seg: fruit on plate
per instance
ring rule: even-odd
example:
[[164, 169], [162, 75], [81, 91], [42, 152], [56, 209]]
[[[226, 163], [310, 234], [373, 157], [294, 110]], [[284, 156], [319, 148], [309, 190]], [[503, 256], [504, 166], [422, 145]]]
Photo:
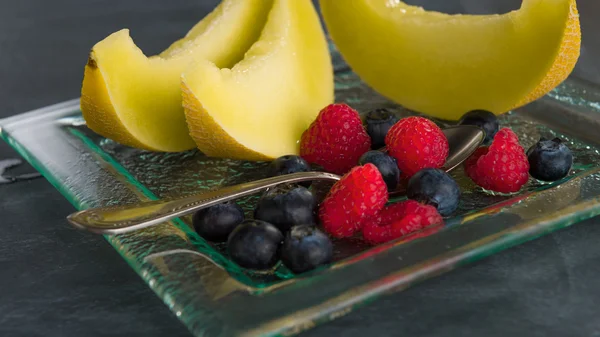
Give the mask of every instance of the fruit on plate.
[[384, 108], [380, 108], [369, 112], [365, 118], [366, 130], [371, 139], [371, 148], [374, 150], [378, 150], [385, 146], [385, 138], [390, 128], [398, 121], [398, 117], [393, 114]]
[[426, 168], [439, 168], [443, 166], [447, 158], [449, 151], [449, 143], [443, 131], [434, 123], [430, 120], [422, 117], [413, 116], [402, 119], [393, 126], [388, 132], [385, 139], [386, 146], [389, 154], [396, 160], [403, 177], [409, 178], [420, 170]]
[[312, 226], [294, 226], [286, 235], [282, 248], [282, 263], [295, 273], [302, 273], [316, 268], [322, 265], [330, 263], [333, 257], [333, 246], [331, 241], [328, 236], [319, 230]]
[[528, 181], [530, 168], [527, 157], [524, 150], [519, 143], [517, 135], [510, 128], [502, 128], [495, 136], [490, 147], [480, 147], [464, 162], [465, 172], [476, 184], [487, 190], [503, 193], [514, 193], [519, 191]]
[[269, 166], [269, 176], [277, 176], [294, 173], [307, 172], [311, 171], [311, 167], [304, 159], [299, 156], [293, 155], [286, 155], [278, 158], [271, 162]]
[[280, 260], [281, 246], [285, 236], [272, 224], [258, 220], [247, 220], [235, 228], [229, 236], [227, 243], [227, 252], [232, 260], [242, 267], [257, 270], [264, 270], [272, 268]]
[[226, 242], [231, 232], [240, 224], [244, 221], [244, 212], [240, 206], [233, 202], [226, 202], [226, 203], [214, 205], [214, 206], [202, 209], [196, 212], [193, 217], [193, 225], [196, 232], [205, 239], [212, 242]]
[[191, 134], [200, 150], [210, 156], [247, 160], [269, 160], [285, 155], [299, 154], [298, 142], [302, 134], [316, 117], [322, 107], [333, 101], [334, 88], [332, 67], [326, 39], [317, 14], [310, 1], [287, 0], [276, 0], [260, 38], [250, 49], [242, 60], [230, 69], [208, 61], [200, 59], [187, 69], [182, 76], [183, 99], [186, 117]]
[[408, 200], [389, 205], [384, 208], [376, 215], [366, 220], [362, 229], [362, 233], [365, 241], [373, 245], [384, 243], [410, 234], [421, 230], [427, 227], [438, 224], [444, 224], [443, 219], [434, 206], [429, 205], [425, 205], [413, 200]]
[[365, 220], [376, 215], [384, 207], [388, 200], [387, 187], [377, 167], [370, 163], [365, 164], [367, 165], [355, 167], [337, 182], [333, 186], [320, 206], [318, 213], [322, 226], [329, 235], [338, 238], [350, 237], [362, 229], [363, 223]]
[[179, 151], [194, 148], [194, 143], [187, 128], [182, 106], [180, 83], [180, 75], [193, 59], [207, 59], [222, 67], [229, 67], [241, 59], [246, 51], [258, 37], [272, 5], [272, 0], [224, 0], [216, 9], [193, 28], [186, 37], [176, 42], [164, 52], [157, 56], [148, 57], [135, 45], [127, 30], [118, 31], [95, 45], [90, 53], [85, 72], [82, 89], [81, 109], [88, 126], [94, 131], [103, 136], [129, 146], [158, 151]]
[[311, 192], [306, 187], [290, 184], [283, 184], [267, 190], [258, 202], [254, 214], [254, 219], [260, 220], [274, 224], [284, 235], [292, 227], [298, 225], [316, 225], [315, 210], [317, 207], [317, 201]]
[[496, 134], [499, 130], [499, 123], [498, 119], [495, 114], [488, 111], [482, 110], [473, 110], [463, 115], [459, 122], [459, 125], [471, 125], [479, 127], [484, 130], [486, 136], [483, 144], [490, 144]]
[[445, 171], [438, 169], [426, 168], [413, 175], [409, 181], [407, 187], [407, 198], [429, 205], [434, 206], [442, 216], [448, 216], [455, 212], [458, 207], [461, 193], [458, 185], [454, 179]]
[[[283, 175], [296, 173], [307, 172], [311, 171], [311, 167], [309, 163], [301, 157], [296, 155], [286, 155], [278, 158], [271, 162], [268, 169], [271, 177]], [[311, 181], [304, 181], [297, 184], [307, 188], [311, 186]]]
[[559, 180], [567, 176], [570, 171], [573, 164], [573, 154], [561, 138], [555, 138], [551, 140], [543, 138], [527, 151], [528, 160], [530, 167], [529, 173], [534, 178], [543, 181], [549, 182]]
[[371, 140], [363, 125], [358, 112], [346, 104], [331, 104], [321, 110], [308, 129], [302, 133], [300, 144], [300, 154], [307, 162], [319, 165], [326, 171], [342, 175], [346, 173], [356, 165], [362, 155], [371, 148]]
[[359, 161], [359, 165], [363, 166], [368, 163], [372, 163], [378, 169], [381, 174], [384, 181], [387, 187], [390, 192], [394, 191], [398, 185], [400, 181], [400, 171], [398, 167], [397, 162], [394, 158], [380, 151], [374, 150], [367, 152], [360, 157]]
[[575, 0], [524, 0], [520, 9], [503, 15], [448, 15], [405, 4], [401, 1], [375, 0], [320, 0], [321, 8], [329, 33], [346, 61], [363, 80], [379, 92], [408, 108], [433, 116], [456, 121], [467, 111], [482, 109], [498, 114], [503, 113], [539, 98], [561, 83], [571, 72], [579, 56], [581, 39], [578, 13]]

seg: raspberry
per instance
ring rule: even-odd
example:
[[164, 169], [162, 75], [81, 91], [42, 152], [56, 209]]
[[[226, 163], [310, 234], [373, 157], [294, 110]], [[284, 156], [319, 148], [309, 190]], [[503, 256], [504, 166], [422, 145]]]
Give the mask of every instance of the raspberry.
[[378, 215], [377, 215], [365, 221], [363, 229], [363, 236], [366, 241], [371, 244], [381, 244], [410, 234], [435, 224], [443, 224], [443, 220], [441, 216], [433, 206], [421, 204], [413, 200], [408, 200], [385, 207]]
[[378, 170], [374, 165], [369, 163], [363, 166], [355, 167], [339, 181], [334, 185], [320, 207], [319, 212], [319, 217], [325, 230], [331, 235], [339, 238], [351, 236], [362, 229], [362, 223], [364, 219], [375, 215], [384, 207], [388, 199], [387, 187], [381, 175]]
[[392, 127], [388, 132], [385, 141], [389, 154], [397, 160], [398, 166], [402, 172], [404, 178], [409, 178], [417, 172], [425, 168], [439, 168], [443, 166], [448, 155], [449, 149], [448, 141], [441, 129], [431, 121], [422, 117], [410, 117], [401, 120]]
[[366, 242], [370, 244], [375, 245], [383, 243], [390, 241], [394, 239], [392, 232], [392, 226], [387, 225], [381, 226], [379, 225], [384, 223], [382, 216], [379, 214], [365, 221], [362, 231], [362, 235]]
[[528, 181], [529, 164], [524, 150], [520, 145], [517, 137], [511, 129], [503, 128], [495, 136], [490, 147], [482, 147], [475, 151], [471, 157], [465, 161], [465, 170], [468, 176], [478, 185], [488, 190], [504, 193], [511, 193], [519, 191], [524, 184]]
[[364, 128], [358, 112], [345, 104], [332, 104], [322, 109], [316, 119], [302, 135], [300, 142], [300, 155], [309, 162], [322, 166], [324, 170], [334, 173], [343, 174], [347, 172], [358, 163], [360, 156], [371, 149], [371, 141], [369, 136]]

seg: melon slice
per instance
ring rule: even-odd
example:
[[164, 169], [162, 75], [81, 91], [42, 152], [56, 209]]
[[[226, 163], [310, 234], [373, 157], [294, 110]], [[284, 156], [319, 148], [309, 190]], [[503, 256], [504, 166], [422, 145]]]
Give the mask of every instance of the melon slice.
[[330, 35], [344, 58], [351, 67], [363, 80], [377, 91], [405, 107], [439, 118], [456, 120], [470, 110], [483, 109], [498, 113], [503, 113], [541, 97], [562, 82], [572, 71], [579, 57], [581, 36], [576, 0], [524, 0], [520, 9], [503, 15], [448, 15], [405, 4], [399, 0], [320, 0], [321, 9]]
[[175, 152], [189, 149], [195, 146], [187, 128], [181, 100], [180, 75], [193, 59], [207, 59], [222, 67], [231, 66], [240, 60], [251, 45], [258, 39], [272, 5], [272, 0], [224, 0], [216, 9], [193, 28], [186, 37], [178, 41], [158, 56], [148, 57], [137, 47], [126, 29], [116, 32], [94, 46], [85, 69], [82, 91], [81, 109], [88, 126], [96, 133], [126, 145], [149, 150]]
[[298, 142], [303, 132], [316, 117], [320, 109], [333, 101], [334, 93], [333, 72], [326, 39], [318, 16], [311, 2], [306, 0], [275, 0], [263, 32], [259, 39], [250, 49], [243, 60], [230, 69], [204, 60], [197, 61], [185, 71], [182, 77], [183, 101], [190, 132], [200, 150], [210, 156], [250, 160], [268, 160], [284, 155], [299, 153]]

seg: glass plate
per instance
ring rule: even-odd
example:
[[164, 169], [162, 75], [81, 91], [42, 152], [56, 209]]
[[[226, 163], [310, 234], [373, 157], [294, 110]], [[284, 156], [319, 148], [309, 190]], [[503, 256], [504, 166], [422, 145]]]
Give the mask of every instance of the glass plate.
[[[386, 293], [401, 290], [423, 280], [593, 216], [600, 214], [600, 157], [597, 133], [600, 128], [600, 89], [581, 81], [570, 79], [543, 99], [501, 117], [502, 126], [511, 126], [519, 136], [523, 146], [529, 147], [541, 137], [563, 137], [574, 152], [576, 163], [569, 178], [552, 184], [541, 184], [531, 180], [520, 194], [511, 196], [487, 194], [472, 183], [460, 169], [453, 173], [463, 191], [461, 205], [455, 216], [446, 220], [446, 225], [430, 228], [409, 238], [373, 248], [367, 247], [359, 237], [335, 241], [335, 262], [329, 266], [297, 277], [281, 266], [268, 273], [253, 273], [239, 267], [228, 259], [222, 246], [207, 243], [189, 228], [189, 217], [132, 233], [105, 237], [121, 255], [196, 336], [260, 336], [291, 335], [346, 314]], [[209, 158], [196, 151], [180, 153], [153, 153], [125, 147], [100, 137], [87, 129], [80, 113], [77, 99], [0, 121], [1, 136], [34, 166], [78, 209], [108, 205], [135, 203], [140, 201], [189, 194], [264, 177], [264, 163]], [[389, 108], [401, 117], [413, 114], [375, 93], [360, 81], [341, 60], [334, 49], [337, 100], [347, 102], [363, 113], [375, 108]], [[250, 212], [257, 195], [239, 201]]]

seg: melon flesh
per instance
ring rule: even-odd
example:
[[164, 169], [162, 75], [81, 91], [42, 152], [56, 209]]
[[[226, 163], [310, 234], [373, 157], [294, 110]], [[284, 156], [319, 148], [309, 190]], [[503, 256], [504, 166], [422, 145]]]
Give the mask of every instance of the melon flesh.
[[524, 0], [521, 9], [501, 15], [451, 15], [425, 10], [419, 7], [408, 5], [399, 0], [320, 0], [321, 9], [329, 32], [341, 54], [354, 71], [368, 84], [383, 95], [410, 109], [443, 119], [456, 120], [470, 110], [481, 109], [502, 113], [538, 98], [559, 84], [571, 73], [579, 56], [580, 44], [579, 18], [575, 0]]
[[187, 69], [182, 77], [183, 99], [186, 116], [191, 134], [200, 150], [210, 156], [252, 160], [266, 160], [285, 155], [298, 153], [298, 142], [302, 133], [316, 117], [319, 111], [333, 100], [334, 91], [333, 72], [326, 39], [318, 15], [310, 1], [288, 0], [275, 0], [266, 25], [259, 39], [250, 49], [243, 60], [230, 69], [201, 59]]
[[81, 110], [88, 126], [97, 133], [123, 144], [144, 149], [160, 151], [180, 151], [193, 148], [194, 144], [186, 125], [181, 98], [180, 76], [192, 60], [207, 59], [222, 67], [232, 66], [241, 59], [250, 46], [258, 39], [272, 5], [272, 0], [224, 0], [217, 8], [194, 27], [185, 38], [178, 41], [158, 56], [148, 57], [136, 46], [126, 29], [116, 32], [94, 46], [90, 54], [88, 63], [86, 67], [82, 90]]

